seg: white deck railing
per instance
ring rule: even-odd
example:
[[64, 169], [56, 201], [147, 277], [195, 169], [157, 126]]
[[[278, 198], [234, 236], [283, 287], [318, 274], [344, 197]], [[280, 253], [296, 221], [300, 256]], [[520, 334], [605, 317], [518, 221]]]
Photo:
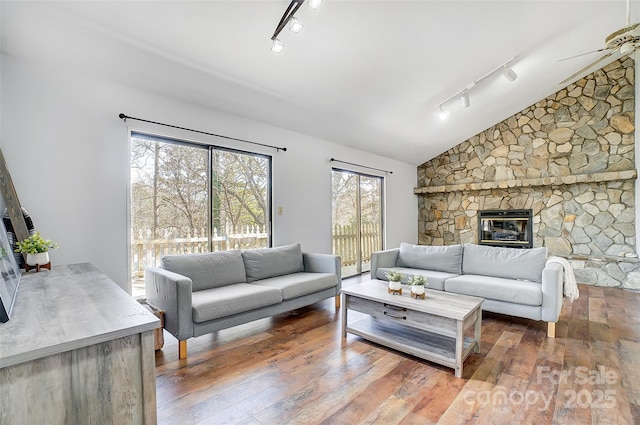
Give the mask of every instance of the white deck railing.
[[[257, 226], [247, 226], [239, 231], [227, 230], [225, 235], [219, 235], [218, 229], [214, 229], [212, 237], [211, 250], [209, 246], [209, 239], [206, 230], [194, 229], [183, 234], [171, 231], [166, 232], [159, 238], [152, 238], [152, 231], [145, 229], [138, 229], [133, 232], [131, 249], [132, 281], [136, 283], [144, 279], [144, 271], [146, 267], [159, 265], [161, 257], [165, 255], [199, 253], [260, 248], [267, 247], [268, 236], [264, 229]], [[358, 238], [353, 226], [343, 226], [335, 225], [333, 231], [333, 252], [341, 257], [343, 275], [351, 275], [356, 268], [357, 260]], [[363, 271], [368, 271], [371, 253], [379, 250], [380, 242], [380, 236], [377, 226], [366, 226], [362, 227], [361, 240]]]

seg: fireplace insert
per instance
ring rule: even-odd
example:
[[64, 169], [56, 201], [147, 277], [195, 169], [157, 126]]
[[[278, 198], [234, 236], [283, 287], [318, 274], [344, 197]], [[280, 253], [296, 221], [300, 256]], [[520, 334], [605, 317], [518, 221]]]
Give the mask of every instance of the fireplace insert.
[[532, 210], [484, 210], [479, 212], [478, 219], [478, 244], [504, 247], [533, 248], [532, 235]]

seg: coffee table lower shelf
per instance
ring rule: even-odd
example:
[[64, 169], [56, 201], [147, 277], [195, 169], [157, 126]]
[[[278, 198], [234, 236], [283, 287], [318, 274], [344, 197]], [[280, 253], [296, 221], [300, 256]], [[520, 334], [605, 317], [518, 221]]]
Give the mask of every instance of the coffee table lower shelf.
[[[375, 343], [439, 364], [456, 369], [456, 338], [434, 333], [424, 330], [375, 319], [371, 317], [367, 317], [346, 325], [346, 332], [356, 335]], [[478, 347], [477, 341], [469, 337], [464, 337], [461, 363], [465, 360], [472, 351]]]

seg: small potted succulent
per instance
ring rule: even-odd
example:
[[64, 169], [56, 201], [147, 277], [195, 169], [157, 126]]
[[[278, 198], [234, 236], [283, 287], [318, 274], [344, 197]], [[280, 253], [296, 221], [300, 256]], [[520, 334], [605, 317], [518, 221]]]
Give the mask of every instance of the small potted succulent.
[[57, 244], [51, 240], [42, 238], [42, 237], [38, 231], [28, 238], [22, 241], [17, 242], [17, 247], [15, 251], [17, 252], [26, 254], [26, 264], [32, 266], [44, 265], [49, 263], [49, 257], [48, 250], [59, 248]]
[[426, 278], [421, 275], [412, 275], [408, 281], [408, 283], [411, 287], [411, 296], [414, 298], [424, 298], [425, 294]]
[[402, 294], [402, 286], [401, 282], [403, 277], [402, 273], [393, 269], [386, 273], [386, 277], [389, 281], [389, 285], [388, 292], [394, 294]]

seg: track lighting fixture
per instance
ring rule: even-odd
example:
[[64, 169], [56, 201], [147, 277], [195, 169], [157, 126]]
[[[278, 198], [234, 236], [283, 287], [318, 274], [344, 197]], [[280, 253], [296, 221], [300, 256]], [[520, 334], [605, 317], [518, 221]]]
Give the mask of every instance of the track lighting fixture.
[[[300, 20], [294, 17], [295, 14], [305, 1], [303, 0], [292, 0], [285, 11], [278, 24], [271, 38], [273, 42], [271, 50], [279, 54], [284, 49], [284, 44], [277, 38], [286, 25], [289, 24], [289, 28], [291, 32], [298, 33], [302, 29], [303, 25]], [[321, 0], [309, 0], [308, 3], [312, 9], [317, 9], [321, 2]]]
[[511, 82], [515, 81], [518, 77], [517, 75], [510, 66], [514, 59], [513, 58], [483, 76], [472, 82], [462, 89], [446, 99], [439, 104], [437, 113], [440, 119], [444, 120], [448, 117], [449, 113], [445, 106], [454, 99], [458, 97], [460, 98], [462, 108], [470, 108], [470, 97], [469, 93], [471, 89], [475, 87], [477, 84], [500, 71], [504, 78]]

